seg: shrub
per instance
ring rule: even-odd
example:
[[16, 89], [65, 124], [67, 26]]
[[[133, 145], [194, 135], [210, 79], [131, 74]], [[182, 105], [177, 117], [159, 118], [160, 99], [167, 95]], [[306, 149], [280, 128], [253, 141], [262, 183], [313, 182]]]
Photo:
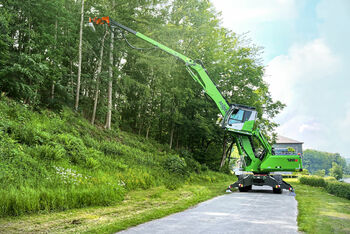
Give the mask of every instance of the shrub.
[[179, 157], [178, 155], [169, 155], [166, 159], [164, 163], [164, 168], [167, 170], [171, 173], [179, 175], [184, 176], [188, 174], [186, 166], [186, 163], [184, 159]]
[[336, 196], [345, 198], [350, 199], [350, 184], [345, 183], [341, 182], [328, 182], [326, 188], [327, 192], [328, 192], [335, 195]]
[[329, 177], [325, 179], [320, 177], [312, 176], [304, 176], [299, 179], [302, 184], [304, 184], [316, 187], [321, 187], [325, 188], [327, 192], [335, 195], [336, 196], [345, 198], [350, 199], [350, 184], [345, 183], [336, 181], [333, 177]]
[[65, 156], [66, 152], [64, 148], [60, 145], [56, 144], [53, 144], [49, 145], [37, 145], [33, 148], [29, 149], [31, 154], [36, 156], [41, 159], [48, 160], [57, 161], [61, 159]]
[[206, 164], [202, 164], [201, 167], [201, 171], [205, 172], [209, 170], [208, 166]]
[[187, 166], [187, 170], [190, 172], [196, 172], [198, 175], [201, 171], [201, 164], [192, 158], [185, 158], [185, 161]]
[[326, 187], [326, 182], [322, 177], [312, 176], [303, 176], [298, 180], [303, 184], [305, 184], [316, 187]]
[[85, 153], [86, 151], [86, 147], [81, 139], [74, 136], [70, 134], [60, 134], [55, 137], [55, 141], [63, 145], [66, 151], [67, 151], [67, 155], [72, 163], [79, 164], [83, 163], [86, 161], [86, 157]]
[[170, 177], [166, 179], [165, 178], [164, 184], [167, 189], [171, 190], [175, 190], [179, 188], [183, 185], [183, 181], [178, 179], [179, 178], [174, 177]]
[[187, 150], [183, 150], [179, 153], [181, 153], [181, 157], [184, 158], [186, 163], [187, 169], [190, 172], [195, 172], [199, 174], [201, 171], [201, 164], [193, 158], [192, 154], [188, 151]]

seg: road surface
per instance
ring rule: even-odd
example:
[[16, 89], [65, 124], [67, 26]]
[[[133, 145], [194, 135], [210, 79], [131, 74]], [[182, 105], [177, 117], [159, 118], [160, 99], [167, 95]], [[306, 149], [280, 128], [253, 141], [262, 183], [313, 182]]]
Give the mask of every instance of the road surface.
[[350, 183], [350, 178], [346, 178], [345, 177], [344, 182], [349, 183]]
[[217, 197], [208, 201], [201, 203], [190, 209], [156, 220], [145, 223], [121, 232], [125, 234], [165, 233], [170, 234], [179, 233], [184, 234], [191, 233], [211, 233], [209, 234], [221, 233], [297, 233], [297, 203], [294, 196], [290, 196], [289, 191], [285, 191], [281, 194], [273, 194], [271, 187], [263, 186], [264, 187], [253, 186], [253, 191], [246, 193], [237, 192]]

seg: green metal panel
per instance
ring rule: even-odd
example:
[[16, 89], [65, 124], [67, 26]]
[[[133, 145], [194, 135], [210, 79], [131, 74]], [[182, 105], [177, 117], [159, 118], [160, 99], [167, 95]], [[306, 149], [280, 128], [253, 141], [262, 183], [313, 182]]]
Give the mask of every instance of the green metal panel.
[[302, 170], [302, 163], [301, 159], [299, 155], [269, 155], [262, 162], [260, 167], [261, 171], [265, 172], [280, 171], [300, 171], [301, 168]]
[[250, 132], [253, 130], [254, 125], [255, 121], [253, 120], [248, 121], [244, 122], [244, 124], [242, 130]]
[[249, 160], [246, 160], [247, 166], [243, 169], [246, 171], [258, 172], [260, 171], [259, 168], [261, 161], [257, 158], [255, 157], [253, 149], [250, 141], [248, 136], [242, 136], [240, 137], [243, 148], [243, 150], [247, 155], [249, 158]]

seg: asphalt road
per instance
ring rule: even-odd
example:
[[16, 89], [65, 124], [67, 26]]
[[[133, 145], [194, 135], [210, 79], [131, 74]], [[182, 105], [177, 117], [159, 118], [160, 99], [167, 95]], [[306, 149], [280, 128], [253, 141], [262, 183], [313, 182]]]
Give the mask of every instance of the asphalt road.
[[189, 233], [211, 233], [209, 234], [221, 233], [297, 233], [297, 203], [294, 196], [290, 196], [289, 191], [284, 190], [283, 194], [273, 194], [271, 188], [266, 186], [261, 187], [253, 186], [253, 191], [245, 193], [236, 192], [229, 194], [217, 197], [208, 201], [201, 203], [194, 207], [179, 213], [146, 223], [137, 226], [119, 233], [135, 234], [140, 233], [150, 233], [154, 234], [159, 233], [165, 233], [169, 234], [178, 233], [184, 234]]

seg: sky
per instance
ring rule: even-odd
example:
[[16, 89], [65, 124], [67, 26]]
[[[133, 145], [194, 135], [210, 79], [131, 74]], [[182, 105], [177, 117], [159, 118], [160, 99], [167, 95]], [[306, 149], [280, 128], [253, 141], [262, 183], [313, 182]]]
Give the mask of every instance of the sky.
[[281, 101], [288, 106], [273, 120], [281, 125], [276, 130], [278, 134], [303, 142], [303, 149], [313, 149], [340, 154], [344, 157], [350, 158], [350, 0], [210, 0], [215, 8], [222, 13], [222, 25], [239, 34], [246, 33], [253, 43], [264, 48], [263, 59], [265, 67], [264, 81], [268, 82], [272, 98]]

